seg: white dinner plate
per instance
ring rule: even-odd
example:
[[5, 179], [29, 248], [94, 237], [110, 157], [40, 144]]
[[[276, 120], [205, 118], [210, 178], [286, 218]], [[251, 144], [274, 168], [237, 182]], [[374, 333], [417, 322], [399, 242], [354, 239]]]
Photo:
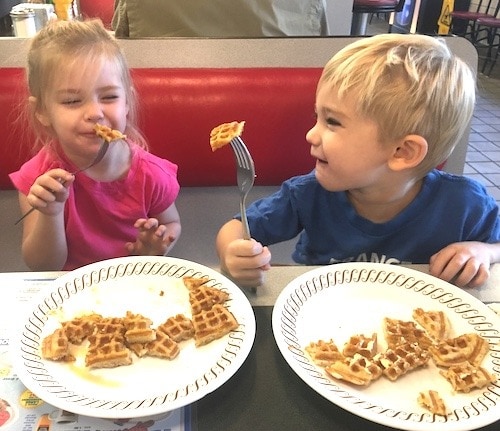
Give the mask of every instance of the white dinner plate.
[[[70, 272], [55, 280], [53, 286], [28, 307], [26, 315], [22, 315], [18, 341], [14, 347], [13, 363], [17, 365], [16, 372], [24, 385], [43, 400], [61, 409], [83, 415], [106, 418], [136, 418], [163, 413], [189, 404], [220, 387], [237, 371], [249, 354], [255, 337], [255, 317], [248, 299], [234, 283], [216, 271], [196, 263], [171, 257], [127, 257], [108, 260], [89, 265]], [[132, 365], [113, 368], [88, 370], [83, 363], [83, 356], [70, 364], [41, 359], [41, 341], [63, 322], [92, 312], [111, 317], [122, 317], [128, 310], [150, 318], [153, 322], [152, 327], [162, 323], [169, 317], [181, 313], [191, 317], [187, 288], [183, 285], [182, 276], [209, 277], [207, 285], [219, 288], [230, 294], [226, 304], [239, 323], [239, 327], [227, 335], [204, 346], [195, 347], [194, 340], [180, 342], [180, 354], [172, 360], [149, 357], [135, 358]]]
[[[280, 294], [274, 307], [272, 319], [274, 337], [285, 360], [300, 378], [322, 396], [346, 410], [371, 421], [399, 429], [422, 431], [465, 431], [487, 425], [500, 419], [500, 381], [485, 388], [465, 394], [453, 393], [452, 387], [431, 361], [428, 366], [409, 373], [394, 382], [382, 377], [365, 388], [329, 378], [323, 369], [314, 364], [304, 349], [312, 341], [333, 339], [340, 350], [351, 335], [377, 333], [380, 352], [386, 347], [382, 330], [383, 316], [412, 321], [412, 310], [418, 306], [426, 310], [441, 310], [446, 312], [452, 327], [451, 337], [476, 331], [490, 343], [490, 351], [481, 365], [500, 379], [500, 317], [481, 302], [463, 290], [434, 277], [418, 271], [394, 265], [370, 263], [348, 263], [327, 266], [312, 270], [290, 282]], [[437, 390], [451, 413], [446, 417], [431, 414], [417, 403], [419, 392], [431, 389]]]

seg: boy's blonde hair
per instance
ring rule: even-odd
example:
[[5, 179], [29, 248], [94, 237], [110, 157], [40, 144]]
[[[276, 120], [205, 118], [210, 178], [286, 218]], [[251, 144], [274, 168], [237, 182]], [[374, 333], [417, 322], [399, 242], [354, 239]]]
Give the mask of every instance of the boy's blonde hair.
[[354, 98], [359, 114], [376, 122], [380, 131], [379, 138], [384, 142], [404, 137], [409, 134], [415, 134], [424, 137], [428, 143], [428, 153], [418, 168], [418, 173], [423, 176], [430, 170], [446, 160], [465, 131], [473, 114], [475, 102], [475, 77], [472, 71], [463, 61], [452, 54], [442, 38], [420, 35], [385, 34], [361, 39], [349, 45], [337, 53], [326, 65], [321, 76], [318, 87], [326, 84], [338, 91], [340, 99], [347, 95]]
[[33, 37], [28, 54], [27, 77], [30, 95], [36, 98], [35, 105], [30, 111], [31, 121], [37, 135], [35, 149], [41, 144], [49, 144], [53, 137], [48, 135], [46, 130], [35, 118], [36, 110], [45, 107], [48, 85], [54, 79], [58, 79], [59, 67], [78, 61], [83, 62], [81, 69], [87, 64], [101, 63], [105, 61], [111, 61], [115, 63], [121, 75], [128, 106], [127, 124], [125, 134], [141, 146], [147, 149], [147, 144], [137, 125], [137, 111], [136, 94], [125, 57], [120, 47], [114, 38], [104, 27], [99, 18], [86, 21], [57, 21], [51, 22], [43, 28]]

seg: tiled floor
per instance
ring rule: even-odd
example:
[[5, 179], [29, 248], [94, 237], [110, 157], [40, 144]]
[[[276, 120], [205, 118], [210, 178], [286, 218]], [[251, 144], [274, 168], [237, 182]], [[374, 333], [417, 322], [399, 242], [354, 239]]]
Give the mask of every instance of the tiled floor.
[[[472, 177], [484, 184], [500, 206], [500, 60], [489, 78], [479, 73], [477, 85], [478, 90], [476, 107], [472, 123], [464, 175]], [[387, 32], [388, 24], [374, 17], [367, 29], [367, 35]], [[480, 59], [479, 71], [482, 64]]]
[[[497, 201], [500, 205], [500, 79], [486, 77], [479, 74], [478, 81], [478, 96], [474, 116], [473, 118], [464, 174], [480, 181], [486, 186], [490, 193]], [[500, 68], [500, 63], [495, 67]]]

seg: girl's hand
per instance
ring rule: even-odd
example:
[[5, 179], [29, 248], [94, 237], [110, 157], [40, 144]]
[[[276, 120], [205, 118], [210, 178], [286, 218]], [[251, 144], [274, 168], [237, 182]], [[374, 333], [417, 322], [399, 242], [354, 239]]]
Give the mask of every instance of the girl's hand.
[[239, 239], [231, 241], [227, 246], [222, 261], [223, 270], [238, 284], [243, 287], [256, 287], [262, 284], [264, 280], [265, 271], [270, 269], [271, 254], [268, 248], [253, 239], [249, 240]]
[[452, 283], [460, 287], [478, 287], [485, 283], [488, 278], [490, 273], [489, 269], [492, 262], [492, 249], [499, 245], [470, 241], [451, 244], [432, 256], [430, 260], [430, 273], [435, 276]]
[[26, 197], [29, 204], [44, 214], [49, 215], [56, 215], [62, 212], [64, 208], [64, 204], [69, 196], [69, 188], [74, 180], [74, 175], [62, 169], [59, 168], [50, 170], [38, 177], [35, 181]]
[[134, 225], [138, 230], [137, 240], [134, 243], [130, 242], [126, 244], [127, 249], [130, 255], [144, 255], [153, 256], [166, 254], [176, 239], [174, 236], [169, 234], [166, 226], [158, 223], [160, 222], [155, 218], [151, 218], [147, 219], [138, 219]]

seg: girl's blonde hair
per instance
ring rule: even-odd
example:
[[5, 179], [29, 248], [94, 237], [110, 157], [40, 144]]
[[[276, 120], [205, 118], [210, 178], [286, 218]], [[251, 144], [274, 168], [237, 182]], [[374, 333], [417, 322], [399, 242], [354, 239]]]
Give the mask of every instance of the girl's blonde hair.
[[49, 144], [53, 137], [48, 134], [46, 129], [35, 119], [35, 113], [45, 106], [47, 93], [48, 83], [57, 78], [58, 70], [63, 64], [67, 64], [73, 61], [83, 61], [89, 64], [93, 64], [106, 61], [113, 61], [120, 70], [128, 106], [127, 124], [125, 134], [143, 148], [147, 149], [147, 143], [137, 126], [137, 100], [130, 73], [124, 54], [114, 37], [106, 30], [99, 18], [85, 21], [54, 21], [42, 28], [32, 40], [28, 53], [27, 78], [30, 95], [35, 98], [35, 104], [30, 111], [31, 121], [37, 136], [37, 142], [35, 142], [35, 149], [41, 144]]
[[428, 153], [418, 169], [419, 175], [424, 175], [430, 170], [446, 160], [467, 128], [473, 113], [475, 102], [475, 77], [471, 69], [460, 59], [452, 55], [442, 38], [420, 35], [384, 34], [361, 39], [349, 45], [337, 53], [326, 65], [321, 76], [318, 86], [328, 85], [338, 91], [340, 100], [348, 94], [354, 98], [359, 114], [376, 122], [379, 127], [381, 142], [387, 142], [412, 134], [420, 135], [428, 141]]

